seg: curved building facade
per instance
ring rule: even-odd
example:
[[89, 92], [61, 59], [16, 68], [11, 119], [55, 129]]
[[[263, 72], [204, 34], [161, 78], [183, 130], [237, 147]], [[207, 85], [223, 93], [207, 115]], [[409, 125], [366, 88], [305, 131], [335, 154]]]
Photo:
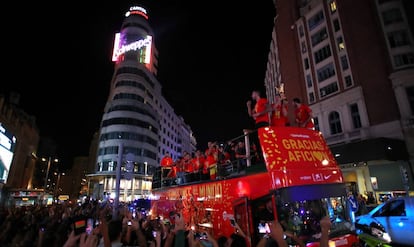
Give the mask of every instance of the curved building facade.
[[112, 197], [116, 196], [116, 171], [119, 163], [121, 167], [120, 194], [119, 201], [129, 201], [148, 196], [151, 190], [152, 176], [162, 156], [168, 151], [178, 157], [182, 151], [194, 151], [196, 143], [190, 127], [186, 125], [183, 118], [175, 114], [173, 109], [162, 96], [161, 85], [156, 78], [157, 68], [157, 52], [153, 40], [153, 32], [148, 22], [147, 10], [138, 6], [133, 6], [127, 11], [119, 33], [115, 35], [114, 49], [112, 59], [115, 63], [115, 67], [109, 94], [102, 119], [99, 136], [96, 173], [90, 175], [91, 180], [96, 181], [93, 194], [98, 198], [107, 196]]

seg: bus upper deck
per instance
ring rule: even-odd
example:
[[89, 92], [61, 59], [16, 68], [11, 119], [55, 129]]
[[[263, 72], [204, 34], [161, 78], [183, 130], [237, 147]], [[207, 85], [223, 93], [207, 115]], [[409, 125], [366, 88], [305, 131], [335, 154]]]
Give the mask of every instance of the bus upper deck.
[[[331, 240], [337, 246], [351, 246], [358, 241], [352, 225], [352, 212], [347, 200], [347, 193], [341, 172], [325, 141], [320, 133], [309, 129], [290, 127], [274, 128], [260, 128], [258, 132], [261, 147], [263, 151], [264, 162], [250, 165], [241, 172], [232, 172], [219, 179], [200, 181], [193, 181], [185, 184], [165, 185], [153, 188], [152, 215], [166, 219], [175, 212], [180, 212], [188, 225], [200, 231], [209, 231], [214, 237], [229, 236], [234, 232], [234, 228], [230, 223], [230, 219], [234, 219], [240, 227], [250, 238], [250, 245], [254, 247], [263, 235], [260, 231], [262, 225], [269, 221], [277, 220], [283, 224], [285, 230], [293, 233], [309, 246], [318, 243], [318, 237], [320, 232], [319, 221], [323, 216], [327, 215], [332, 219]], [[270, 217], [263, 217], [263, 212], [270, 201]], [[298, 244], [293, 241], [292, 245]]]

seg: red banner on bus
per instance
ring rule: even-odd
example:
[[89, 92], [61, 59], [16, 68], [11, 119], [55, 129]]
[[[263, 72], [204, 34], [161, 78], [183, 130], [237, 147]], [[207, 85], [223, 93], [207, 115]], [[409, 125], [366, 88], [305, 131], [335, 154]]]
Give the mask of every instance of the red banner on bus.
[[267, 169], [277, 181], [273, 181], [276, 188], [287, 186], [298, 185], [322, 182], [342, 182], [342, 175], [337, 163], [320, 132], [304, 128], [288, 127], [275, 127], [269, 128], [265, 127], [258, 130], [259, 137]]

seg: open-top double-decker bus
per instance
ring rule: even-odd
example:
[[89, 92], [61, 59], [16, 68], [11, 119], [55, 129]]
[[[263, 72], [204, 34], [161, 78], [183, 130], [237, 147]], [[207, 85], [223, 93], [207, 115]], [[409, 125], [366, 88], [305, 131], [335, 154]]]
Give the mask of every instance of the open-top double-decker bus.
[[[322, 217], [328, 215], [332, 223], [330, 234], [330, 246], [358, 246], [358, 240], [352, 221], [352, 206], [349, 202], [347, 189], [340, 168], [320, 132], [304, 128], [292, 127], [263, 127], [257, 131], [265, 162], [253, 164], [242, 172], [232, 174], [221, 179], [204, 181], [196, 181], [185, 184], [154, 187], [151, 209], [152, 216], [166, 219], [176, 212], [180, 212], [188, 226], [203, 231], [209, 231], [216, 239], [220, 236], [229, 236], [236, 231], [230, 221], [234, 219], [242, 230], [249, 238], [249, 246], [255, 246], [264, 234], [261, 232], [267, 221], [277, 220], [281, 223], [285, 230], [290, 232], [308, 246], [319, 246], [320, 229], [319, 222]], [[268, 202], [271, 212], [271, 217], [263, 217]], [[287, 239], [290, 246], [297, 246], [297, 240]]]

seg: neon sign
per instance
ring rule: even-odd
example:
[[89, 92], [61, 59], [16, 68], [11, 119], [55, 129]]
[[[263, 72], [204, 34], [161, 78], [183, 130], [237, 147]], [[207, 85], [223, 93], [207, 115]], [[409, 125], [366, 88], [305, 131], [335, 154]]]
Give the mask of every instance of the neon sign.
[[148, 19], [147, 10], [139, 6], [133, 6], [131, 7], [130, 7], [129, 11], [128, 11], [125, 13], [125, 17], [127, 17], [131, 15], [137, 14], [140, 15], [146, 19]]
[[119, 56], [129, 51], [135, 51], [139, 50], [144, 47], [145, 49], [144, 55], [145, 57], [143, 62], [147, 64], [150, 63], [151, 53], [152, 40], [152, 36], [148, 35], [144, 38], [126, 45], [121, 45], [120, 47], [120, 32], [115, 35], [114, 47], [112, 59], [112, 61], [117, 61]]

